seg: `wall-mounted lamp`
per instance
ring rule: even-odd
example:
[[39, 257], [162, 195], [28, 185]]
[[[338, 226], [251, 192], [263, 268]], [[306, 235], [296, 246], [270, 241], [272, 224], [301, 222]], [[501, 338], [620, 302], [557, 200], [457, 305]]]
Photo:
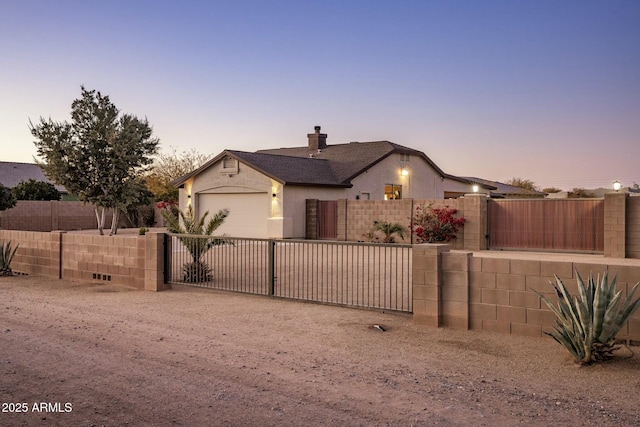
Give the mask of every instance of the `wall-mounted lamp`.
[[189, 198], [190, 200], [191, 196], [190, 193], [189, 195], [188, 193], [187, 198]]
[[616, 181], [613, 183], [613, 187], [614, 191], [618, 192], [621, 189], [622, 185], [619, 181]]
[[274, 192], [272, 195], [272, 198], [276, 198], [277, 196], [276, 192], [275, 194]]
[[479, 186], [478, 184], [474, 184], [473, 183], [472, 188], [473, 193], [478, 193], [479, 191]]
[[408, 169], [404, 168], [402, 168], [401, 171], [401, 175], [404, 176], [408, 176], [409, 172]]

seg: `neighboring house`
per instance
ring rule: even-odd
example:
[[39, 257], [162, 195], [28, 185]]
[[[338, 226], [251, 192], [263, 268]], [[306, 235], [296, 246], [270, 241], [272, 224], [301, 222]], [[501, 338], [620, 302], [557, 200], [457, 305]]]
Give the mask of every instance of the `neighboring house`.
[[55, 187], [62, 196], [64, 200], [68, 193], [64, 187], [59, 185], [55, 185], [52, 181], [47, 178], [41, 168], [37, 164], [31, 163], [5, 162], [0, 160], [0, 184], [1, 184], [8, 188], [13, 188], [22, 181], [27, 181], [32, 178], [36, 181], [42, 181], [54, 184]]
[[446, 174], [422, 152], [387, 141], [359, 142], [331, 145], [327, 144], [327, 135], [320, 132], [320, 126], [315, 126], [315, 133], [308, 134], [308, 144], [302, 147], [261, 150], [252, 153], [227, 149], [196, 170], [172, 182], [180, 189], [180, 207], [184, 210], [190, 202], [198, 216], [208, 211], [212, 214], [224, 207], [231, 211], [224, 225], [218, 229], [222, 233], [238, 237], [303, 238], [305, 234], [306, 199], [331, 200], [345, 199], [376, 200], [393, 200], [405, 198], [422, 199], [443, 199], [443, 182], [445, 178], [460, 179]]
[[[468, 193], [476, 192], [477, 193], [486, 194], [492, 198], [543, 198], [548, 194], [538, 191], [525, 189], [496, 181], [492, 181], [475, 177], [458, 177], [459, 181], [449, 180], [445, 180], [445, 198], [456, 198]], [[462, 185], [460, 179], [471, 184], [467, 186]], [[477, 185], [477, 191], [473, 191], [472, 186]]]

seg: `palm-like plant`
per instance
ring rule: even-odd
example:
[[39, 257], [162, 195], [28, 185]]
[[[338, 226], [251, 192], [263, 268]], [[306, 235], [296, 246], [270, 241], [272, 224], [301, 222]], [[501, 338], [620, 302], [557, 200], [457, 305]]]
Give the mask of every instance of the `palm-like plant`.
[[17, 250], [19, 245], [17, 245], [12, 249], [11, 245], [11, 241], [5, 242], [0, 242], [0, 276], [11, 276], [13, 273], [10, 265]]
[[384, 233], [383, 242], [386, 243], [394, 243], [395, 239], [394, 235], [396, 235], [403, 239], [406, 232], [407, 232], [407, 228], [402, 225], [398, 223], [393, 223], [385, 221], [374, 221], [374, 224], [372, 228], [372, 235], [374, 236], [377, 231]]
[[[192, 262], [185, 264], [182, 268], [184, 280], [188, 282], [199, 282], [208, 281], [212, 279], [211, 269], [209, 265], [202, 261], [202, 256], [212, 247], [217, 245], [232, 244], [232, 242], [223, 236], [213, 236], [214, 231], [222, 225], [229, 214], [229, 209], [222, 209], [207, 221], [208, 211], [200, 218], [194, 215], [192, 205], [189, 205], [186, 213], [179, 209], [177, 217], [167, 210], [161, 211], [166, 221], [168, 231], [175, 234], [188, 251], [192, 258]], [[195, 237], [189, 237], [184, 235], [192, 235]]]
[[545, 332], [566, 348], [578, 363], [585, 364], [610, 358], [617, 347], [615, 343], [615, 336], [633, 313], [640, 307], [640, 298], [632, 299], [639, 284], [635, 285], [625, 299], [621, 302], [621, 291], [616, 291], [617, 275], [610, 283], [606, 270], [601, 281], [599, 276], [596, 280], [591, 273], [586, 285], [581, 277], [576, 271], [579, 296], [571, 296], [559, 277], [555, 276], [556, 284], [551, 283], [555, 290], [558, 297], [557, 307], [548, 298], [539, 292], [535, 291], [556, 315], [556, 328], [550, 332]]

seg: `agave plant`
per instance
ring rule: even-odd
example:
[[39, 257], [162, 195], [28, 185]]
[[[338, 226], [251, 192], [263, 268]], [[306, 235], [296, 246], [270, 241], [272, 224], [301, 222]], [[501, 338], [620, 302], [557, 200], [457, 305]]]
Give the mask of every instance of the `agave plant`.
[[9, 267], [14, 257], [19, 245], [17, 245], [12, 249], [11, 245], [11, 241], [5, 242], [0, 242], [0, 276], [12, 276], [12, 269]]
[[[181, 210], [178, 210], [179, 217], [174, 216], [167, 210], [161, 211], [166, 221], [169, 232], [179, 234], [178, 238], [182, 243], [190, 254], [193, 261], [185, 264], [182, 268], [183, 280], [192, 283], [209, 281], [212, 280], [212, 270], [208, 264], [202, 260], [202, 256], [213, 246], [228, 244], [234, 244], [224, 236], [212, 236], [213, 232], [222, 225], [229, 214], [228, 209], [222, 209], [207, 221], [208, 211], [200, 218], [194, 215], [192, 205], [189, 205], [186, 213]], [[197, 237], [189, 237], [183, 235], [193, 235]]]
[[601, 280], [599, 274], [596, 280], [591, 273], [586, 284], [580, 275], [576, 272], [579, 296], [572, 296], [568, 291], [559, 277], [555, 276], [556, 284], [551, 283], [555, 290], [558, 297], [557, 307], [548, 298], [539, 292], [535, 291], [547, 305], [556, 315], [556, 326], [553, 331], [545, 332], [566, 348], [578, 363], [583, 364], [600, 361], [610, 358], [617, 348], [615, 340], [616, 335], [629, 318], [640, 306], [640, 298], [632, 299], [639, 284], [635, 285], [625, 299], [621, 303], [621, 291], [616, 290], [617, 274], [610, 283], [606, 270]]

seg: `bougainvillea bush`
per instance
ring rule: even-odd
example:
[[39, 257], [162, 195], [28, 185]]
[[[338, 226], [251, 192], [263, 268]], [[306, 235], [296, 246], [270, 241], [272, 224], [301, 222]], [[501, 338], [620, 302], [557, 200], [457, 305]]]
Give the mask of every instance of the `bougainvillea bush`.
[[465, 217], [456, 217], [457, 210], [448, 206], [441, 208], [435, 208], [430, 204], [427, 206], [418, 206], [412, 219], [413, 228], [413, 232], [416, 237], [417, 243], [427, 243], [448, 242], [456, 238], [457, 231], [464, 226], [465, 221]]

